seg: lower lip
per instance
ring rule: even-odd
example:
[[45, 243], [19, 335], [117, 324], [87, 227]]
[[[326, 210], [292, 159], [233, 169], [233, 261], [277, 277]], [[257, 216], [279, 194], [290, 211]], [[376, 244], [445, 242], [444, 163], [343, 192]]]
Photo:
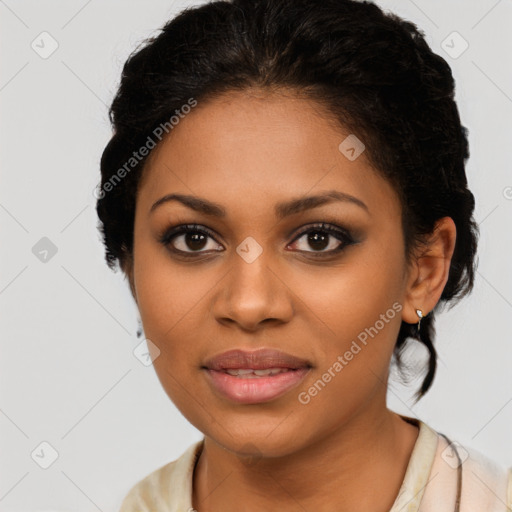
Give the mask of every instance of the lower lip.
[[268, 402], [281, 396], [299, 384], [305, 377], [310, 368], [302, 368], [270, 376], [264, 376], [256, 378], [247, 378], [232, 376], [223, 371], [209, 370], [205, 370], [214, 388], [224, 396], [234, 402], [242, 404], [254, 404]]

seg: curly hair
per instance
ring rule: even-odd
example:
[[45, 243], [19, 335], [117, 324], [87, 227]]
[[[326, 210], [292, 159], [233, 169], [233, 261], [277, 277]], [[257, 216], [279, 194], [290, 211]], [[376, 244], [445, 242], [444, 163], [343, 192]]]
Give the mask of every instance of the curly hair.
[[[475, 201], [467, 186], [465, 167], [469, 154], [466, 128], [462, 126], [454, 96], [454, 80], [448, 63], [429, 48], [422, 33], [414, 24], [382, 10], [373, 3], [350, 0], [224, 0], [186, 9], [164, 25], [157, 35], [146, 40], [130, 56], [124, 65], [120, 84], [109, 112], [114, 134], [104, 150], [101, 160], [101, 191], [98, 195], [97, 208], [108, 266], [113, 270], [117, 262], [123, 270], [132, 256], [134, 215], [137, 190], [147, 156], [133, 160], [134, 151], [145, 144], [152, 133], [192, 98], [202, 103], [225, 93], [257, 87], [269, 91], [287, 89], [322, 104], [330, 116], [365, 142], [367, 159], [395, 187], [402, 205], [402, 223], [407, 258], [433, 232], [437, 219], [450, 216], [456, 225], [457, 237], [447, 282], [437, 306], [421, 321], [421, 332], [414, 325], [402, 322], [394, 349], [395, 360], [401, 369], [403, 352], [408, 339], [417, 339], [429, 352], [428, 369], [415, 399], [420, 399], [431, 386], [437, 366], [434, 319], [440, 307], [448, 303], [452, 306], [472, 289], [475, 275], [478, 228], [473, 217]], [[126, 170], [126, 162], [131, 160], [131, 168]]]

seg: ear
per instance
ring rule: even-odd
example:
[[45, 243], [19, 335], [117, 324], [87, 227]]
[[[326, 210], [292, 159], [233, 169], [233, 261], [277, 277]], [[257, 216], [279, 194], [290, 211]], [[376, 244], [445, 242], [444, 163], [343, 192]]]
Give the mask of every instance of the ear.
[[425, 246], [421, 247], [420, 252], [414, 256], [410, 264], [403, 310], [402, 319], [407, 323], [415, 324], [420, 320], [415, 310], [420, 309], [425, 317], [434, 308], [439, 300], [448, 279], [451, 260], [455, 246], [456, 236], [456, 225], [450, 217], [443, 217], [436, 222], [433, 232], [428, 238]]

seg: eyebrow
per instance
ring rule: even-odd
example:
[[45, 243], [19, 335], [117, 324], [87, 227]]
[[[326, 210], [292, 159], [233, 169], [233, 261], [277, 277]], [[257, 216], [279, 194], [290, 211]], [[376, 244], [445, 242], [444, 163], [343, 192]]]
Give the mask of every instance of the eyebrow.
[[[277, 218], [282, 219], [288, 216], [302, 212], [334, 201], [338, 201], [355, 204], [369, 213], [367, 205], [361, 200], [349, 194], [334, 190], [330, 190], [317, 195], [302, 197], [275, 204], [275, 214]], [[166, 202], [177, 201], [190, 208], [205, 215], [222, 218], [227, 216], [226, 210], [222, 205], [205, 199], [190, 195], [178, 194], [168, 194], [157, 200], [151, 207], [150, 213]]]

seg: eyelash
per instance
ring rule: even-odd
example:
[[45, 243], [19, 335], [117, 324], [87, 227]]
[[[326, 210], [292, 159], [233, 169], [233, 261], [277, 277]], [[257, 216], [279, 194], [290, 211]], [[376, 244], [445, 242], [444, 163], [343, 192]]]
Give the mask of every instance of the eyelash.
[[[324, 232], [332, 236], [342, 243], [335, 249], [327, 251], [298, 251], [298, 252], [311, 254], [314, 258], [330, 256], [341, 252], [347, 247], [355, 242], [349, 231], [323, 222], [319, 222], [311, 225], [297, 234], [291, 243], [293, 243], [307, 234], [312, 233]], [[195, 233], [201, 233], [211, 238], [218, 243], [213, 232], [204, 226], [196, 224], [186, 224], [171, 228], [159, 237], [159, 242], [169, 249], [172, 252], [181, 256], [193, 258], [200, 254], [205, 254], [209, 251], [183, 251], [172, 247], [171, 242], [178, 236], [182, 234]]]

